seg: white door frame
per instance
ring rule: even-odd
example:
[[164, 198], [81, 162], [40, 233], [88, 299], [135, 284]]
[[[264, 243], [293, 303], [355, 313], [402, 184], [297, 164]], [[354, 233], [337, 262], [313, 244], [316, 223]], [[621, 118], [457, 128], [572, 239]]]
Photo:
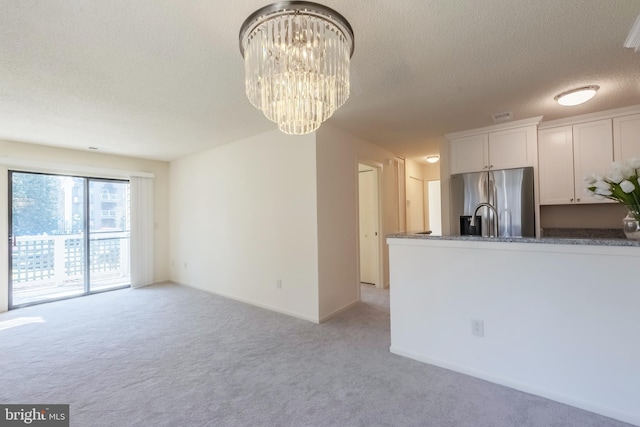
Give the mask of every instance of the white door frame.
[[378, 228], [377, 232], [379, 237], [378, 242], [378, 271], [376, 284], [376, 288], [384, 289], [384, 252], [383, 252], [385, 241], [383, 234], [382, 224], [383, 220], [382, 211], [382, 179], [383, 167], [382, 163], [365, 159], [357, 159], [355, 164], [356, 190], [357, 188], [355, 201], [356, 205], [357, 245], [358, 251], [357, 256], [358, 262], [357, 269], [358, 283], [357, 281], [358, 293], [358, 298], [360, 298], [360, 281], [361, 277], [360, 266], [360, 244], [359, 240], [360, 232], [359, 191], [359, 163], [373, 168], [377, 170], [377, 184], [376, 182], [378, 197]]

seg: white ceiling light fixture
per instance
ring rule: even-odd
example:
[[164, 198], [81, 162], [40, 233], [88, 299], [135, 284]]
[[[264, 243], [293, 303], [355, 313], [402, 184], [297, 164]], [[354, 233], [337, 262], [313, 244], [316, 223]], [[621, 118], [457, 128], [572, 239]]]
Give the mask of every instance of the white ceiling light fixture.
[[600, 87], [596, 85], [591, 85], [570, 90], [557, 95], [553, 98], [561, 105], [566, 106], [575, 106], [586, 102], [595, 96]]
[[439, 161], [440, 157], [439, 155], [429, 155], [431, 156], [426, 156], [425, 159], [428, 163], [432, 163], [430, 164], [436, 163]]
[[240, 32], [240, 50], [245, 62], [245, 73], [246, 93], [251, 103], [263, 112], [268, 119], [275, 122], [281, 131], [288, 134], [301, 135], [315, 131], [326, 120], [348, 99], [350, 92], [349, 72], [350, 59], [354, 50], [354, 37], [352, 28], [346, 19], [337, 12], [323, 5], [302, 1], [283, 1], [274, 3], [259, 9], [249, 16], [242, 25]]

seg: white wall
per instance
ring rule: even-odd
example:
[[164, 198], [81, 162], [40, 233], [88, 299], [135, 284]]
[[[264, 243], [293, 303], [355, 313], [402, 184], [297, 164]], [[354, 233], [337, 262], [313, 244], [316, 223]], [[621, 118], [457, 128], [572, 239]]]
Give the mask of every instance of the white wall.
[[[87, 152], [0, 141], [3, 156], [46, 162], [78, 165], [78, 169], [109, 168], [151, 172], [155, 174], [155, 273], [156, 281], [171, 280], [316, 322], [324, 319], [358, 301], [357, 165], [359, 161], [381, 165], [383, 280], [388, 287], [388, 249], [383, 239], [386, 235], [395, 232], [398, 224], [397, 189], [393, 168], [388, 162], [396, 158], [394, 154], [326, 124], [316, 134], [294, 137], [285, 135], [276, 130], [222, 146], [167, 163]], [[3, 261], [0, 282], [0, 309], [7, 306], [7, 245], [0, 245], [0, 255]], [[7, 207], [6, 169], [0, 169], [0, 196]], [[6, 210], [0, 210], [0, 232], [8, 239]], [[281, 290], [275, 286], [278, 280], [282, 283]]]
[[406, 177], [412, 176], [419, 179], [424, 180], [424, 172], [423, 165], [417, 162], [410, 159], [405, 159], [405, 169]]
[[[357, 227], [357, 199], [356, 195], [357, 183], [357, 166], [359, 162], [381, 166], [381, 194], [382, 214], [381, 218], [382, 230], [381, 248], [382, 254], [383, 282], [385, 287], [389, 287], [388, 260], [388, 247], [383, 240], [386, 235], [396, 232], [398, 224], [397, 185], [395, 180], [393, 163], [389, 164], [396, 158], [395, 154], [369, 142], [356, 137], [326, 123], [317, 131], [318, 145], [323, 146], [329, 140], [332, 148], [330, 154], [319, 166], [319, 173], [338, 174], [341, 182], [335, 181], [332, 191], [335, 198], [342, 200], [352, 200], [354, 209], [344, 212], [344, 236], [354, 236], [348, 244], [346, 238], [342, 244], [357, 245], [358, 238]], [[348, 265], [358, 265], [357, 252], [351, 252]], [[336, 241], [333, 247], [342, 243]], [[348, 226], [352, 231], [347, 231]]]
[[[640, 376], [640, 341], [638, 337], [640, 289], [636, 267], [640, 261], [639, 247], [622, 247], [403, 239], [391, 239], [391, 349], [394, 353], [478, 377], [625, 421], [640, 425], [640, 388], [637, 380]], [[481, 338], [471, 334], [471, 319], [483, 319], [485, 336]]]
[[440, 168], [441, 162], [439, 161], [435, 163], [428, 163], [423, 165], [422, 167], [424, 180], [427, 181], [436, 180], [440, 180]]
[[626, 215], [628, 211], [621, 203], [604, 203], [602, 204], [553, 205], [545, 205], [540, 207], [541, 217], [540, 223], [544, 233], [544, 228], [610, 228], [621, 229], [622, 225], [622, 220]]
[[317, 163], [318, 248], [319, 292], [319, 309], [321, 321], [357, 302], [359, 298], [358, 263], [358, 215], [357, 211], [358, 197], [358, 169], [356, 159], [347, 138], [334, 135], [330, 138], [325, 130], [317, 132], [317, 141], [316, 145]]
[[[318, 299], [318, 248], [315, 135], [289, 136], [275, 130], [254, 137], [224, 145], [170, 162], [171, 222], [171, 279], [177, 282], [315, 322], [319, 322]], [[282, 281], [281, 290], [276, 287], [277, 279]]]
[[[7, 251], [8, 231], [8, 170], [20, 170], [74, 173], [85, 176], [93, 176], [116, 177], [110, 173], [106, 170], [118, 170], [148, 172], [155, 174], [154, 187], [154, 220], [155, 224], [154, 247], [155, 266], [154, 271], [154, 281], [159, 282], [169, 279], [168, 259], [169, 249], [169, 217], [168, 213], [169, 199], [168, 185], [169, 179], [169, 164], [164, 162], [75, 150], [58, 148], [0, 140], [0, 157], [16, 159], [16, 162], [29, 163], [43, 166], [15, 167], [0, 164], [0, 207], [0, 237], [5, 244], [0, 245], [0, 311], [6, 311], [8, 304], [8, 255]], [[104, 168], [104, 174], [96, 173], [96, 171]]]

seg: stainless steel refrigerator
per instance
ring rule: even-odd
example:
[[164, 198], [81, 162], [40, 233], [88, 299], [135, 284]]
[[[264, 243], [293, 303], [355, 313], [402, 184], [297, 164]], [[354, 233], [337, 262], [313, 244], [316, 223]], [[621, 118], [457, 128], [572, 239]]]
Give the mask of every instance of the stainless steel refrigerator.
[[[459, 235], [478, 235], [495, 237], [495, 230], [497, 225], [498, 237], [535, 237], [535, 219], [534, 176], [532, 167], [514, 169], [494, 170], [473, 173], [457, 174], [451, 176], [451, 192], [452, 234]], [[476, 212], [475, 227], [470, 227], [472, 215]]]

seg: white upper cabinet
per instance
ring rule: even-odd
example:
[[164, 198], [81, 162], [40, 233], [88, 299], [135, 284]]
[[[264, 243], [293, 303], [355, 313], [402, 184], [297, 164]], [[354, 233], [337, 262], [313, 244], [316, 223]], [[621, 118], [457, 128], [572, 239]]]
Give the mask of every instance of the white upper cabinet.
[[537, 165], [537, 124], [541, 119], [541, 117], [514, 122], [506, 126], [500, 125], [479, 129], [455, 133], [447, 135], [450, 143], [451, 174], [481, 171], [491, 169], [505, 169]]
[[540, 204], [567, 204], [574, 203], [575, 198], [573, 145], [572, 126], [563, 127], [540, 130], [538, 134], [539, 166], [539, 180]]
[[481, 171], [487, 168], [489, 160], [488, 134], [480, 134], [467, 137], [452, 139], [450, 143], [451, 157], [451, 173], [459, 173], [475, 171]]
[[511, 129], [489, 133], [488, 137], [489, 143], [489, 169], [502, 169], [515, 168], [529, 166], [535, 166], [537, 162], [537, 126], [526, 126], [526, 127]]
[[609, 172], [613, 158], [613, 148], [612, 125], [611, 119], [590, 122], [573, 125], [574, 163], [575, 189], [576, 203], [593, 203], [598, 201], [590, 195], [588, 191], [584, 188], [584, 177], [593, 173], [605, 175]]
[[540, 204], [544, 205], [555, 204], [611, 203], [607, 200], [599, 201], [591, 196], [584, 188], [584, 176], [594, 173], [605, 175], [609, 170], [613, 157], [612, 120], [606, 119], [567, 126], [540, 130], [538, 134]]
[[618, 162], [626, 161], [631, 158], [640, 158], [640, 114], [614, 118], [613, 121], [614, 147], [614, 160]]

